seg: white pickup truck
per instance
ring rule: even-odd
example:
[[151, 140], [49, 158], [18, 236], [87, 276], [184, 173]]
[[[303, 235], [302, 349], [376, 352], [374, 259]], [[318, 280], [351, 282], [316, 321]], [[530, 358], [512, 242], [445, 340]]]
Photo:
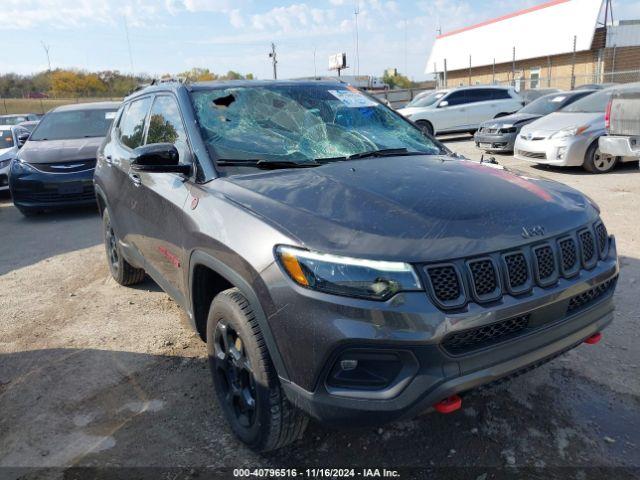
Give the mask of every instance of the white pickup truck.
[[600, 137], [599, 142], [600, 152], [607, 154], [622, 157], [631, 157], [640, 160], [640, 83], [634, 83], [619, 87], [612, 96], [606, 111], [605, 119], [607, 135]]

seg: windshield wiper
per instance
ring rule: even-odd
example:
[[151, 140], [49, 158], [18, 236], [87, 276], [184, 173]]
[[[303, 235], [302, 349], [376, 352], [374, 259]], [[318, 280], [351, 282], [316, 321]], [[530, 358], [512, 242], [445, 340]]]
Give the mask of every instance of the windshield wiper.
[[406, 148], [396, 148], [392, 149], [386, 149], [376, 150], [358, 153], [342, 157], [324, 158], [318, 159], [315, 161], [322, 163], [351, 160], [380, 157], [399, 156], [428, 155], [433, 155], [432, 153], [426, 152], [411, 152]]
[[222, 159], [218, 159], [215, 163], [219, 166], [228, 166], [251, 167], [266, 170], [270, 170], [292, 168], [310, 168], [322, 165], [316, 161], [310, 162], [277, 161], [255, 160], [244, 160]]

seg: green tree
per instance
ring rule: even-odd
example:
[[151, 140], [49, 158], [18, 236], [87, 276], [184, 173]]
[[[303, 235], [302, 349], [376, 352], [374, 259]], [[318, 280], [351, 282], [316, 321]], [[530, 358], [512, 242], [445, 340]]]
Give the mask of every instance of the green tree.
[[396, 75], [389, 75], [388, 72], [385, 72], [383, 78], [384, 83], [388, 84], [392, 89], [395, 88], [405, 89], [412, 88], [417, 85], [407, 77], [397, 72]]

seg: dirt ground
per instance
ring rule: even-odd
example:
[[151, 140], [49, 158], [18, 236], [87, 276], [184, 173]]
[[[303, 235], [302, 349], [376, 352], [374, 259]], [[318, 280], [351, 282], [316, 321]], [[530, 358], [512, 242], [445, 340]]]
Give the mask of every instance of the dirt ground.
[[[195, 477], [201, 469], [229, 467], [422, 467], [425, 475], [436, 473], [453, 478], [495, 478], [507, 473], [538, 472], [541, 478], [632, 478], [640, 473], [640, 213], [640, 172], [636, 163], [604, 176], [587, 175], [579, 169], [558, 170], [532, 167], [500, 155], [499, 163], [567, 183], [590, 195], [600, 206], [609, 231], [617, 236], [622, 272], [616, 295], [617, 313], [599, 346], [584, 345], [529, 374], [500, 387], [466, 396], [463, 410], [448, 416], [433, 414], [375, 429], [333, 431], [312, 422], [304, 439], [290, 448], [268, 455], [258, 455], [241, 446], [230, 433], [216, 405], [207, 366], [205, 346], [188, 327], [184, 313], [150, 280], [134, 288], [122, 288], [110, 279], [101, 242], [100, 221], [95, 210], [45, 214], [29, 220], [22, 217], [6, 195], [0, 199], [0, 468], [0, 477], [16, 478], [26, 473], [6, 467], [161, 467], [185, 467]], [[446, 140], [452, 149], [475, 158], [480, 157], [467, 136]], [[60, 469], [48, 472], [54, 476], [63, 474]]]

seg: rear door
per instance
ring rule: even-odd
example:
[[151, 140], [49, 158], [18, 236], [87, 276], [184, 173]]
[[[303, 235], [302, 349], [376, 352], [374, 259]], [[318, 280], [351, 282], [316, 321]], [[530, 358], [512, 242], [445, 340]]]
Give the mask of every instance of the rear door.
[[469, 99], [468, 116], [469, 128], [477, 128], [481, 123], [494, 118], [500, 111], [499, 101], [496, 99], [494, 93], [498, 90], [487, 88], [477, 88], [468, 90]]
[[446, 131], [462, 130], [466, 128], [468, 123], [468, 114], [467, 110], [469, 105], [467, 90], [457, 90], [452, 92], [441, 100], [437, 108], [436, 119], [436, 128], [437, 132]]
[[[136, 172], [138, 184], [136, 188], [138, 201], [136, 207], [142, 234], [136, 242], [145, 259], [145, 268], [161, 285], [179, 301], [183, 301], [184, 286], [181, 270], [189, 264], [183, 247], [184, 217], [182, 212], [188, 193], [185, 183], [185, 177], [179, 174], [169, 173]], [[192, 164], [192, 154], [178, 103], [172, 92], [155, 96], [149, 116], [145, 144], [173, 143], [179, 152], [180, 163]]]

